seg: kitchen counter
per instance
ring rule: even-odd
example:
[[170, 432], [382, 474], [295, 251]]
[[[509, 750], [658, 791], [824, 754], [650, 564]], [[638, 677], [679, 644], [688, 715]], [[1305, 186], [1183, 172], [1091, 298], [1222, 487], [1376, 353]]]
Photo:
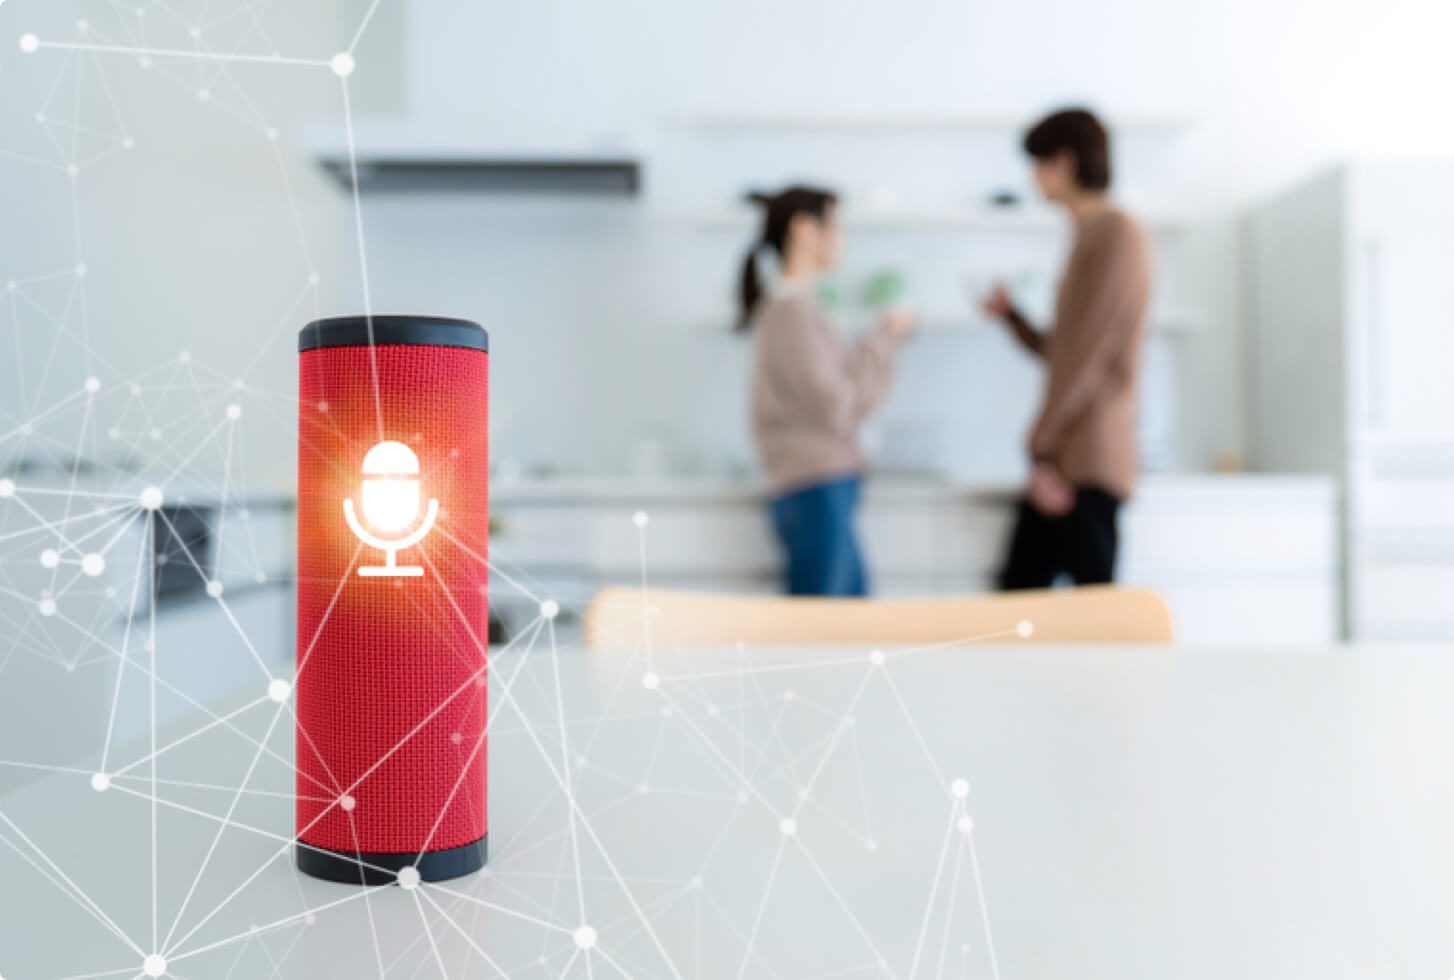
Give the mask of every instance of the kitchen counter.
[[[1121, 580], [1158, 589], [1172, 604], [1181, 637], [1190, 642], [1326, 643], [1338, 636], [1340, 579], [1337, 540], [1338, 491], [1334, 480], [1320, 476], [1149, 474], [1122, 517]], [[492, 487], [492, 561], [509, 581], [531, 583], [531, 594], [551, 594], [569, 607], [583, 605], [602, 585], [648, 579], [654, 586], [736, 592], [775, 592], [781, 563], [761, 505], [767, 493], [760, 484], [730, 477], [654, 479], [570, 477], [545, 480], [496, 481]], [[877, 595], [912, 596], [977, 593], [992, 590], [1019, 490], [1016, 485], [879, 475], [869, 482], [859, 524]], [[534, 616], [534, 603], [513, 589], [496, 589], [491, 600], [499, 610], [520, 599], [522, 616]], [[639, 528], [634, 517], [644, 510], [651, 520]]]
[[[491, 487], [492, 502], [503, 505], [521, 502], [621, 503], [643, 505], [655, 502], [751, 501], [766, 498], [768, 491], [760, 481], [729, 477], [696, 476], [651, 478], [574, 475], [555, 478], [493, 479]], [[1203, 499], [1208, 495], [1221, 496], [1247, 494], [1263, 499], [1269, 495], [1307, 497], [1329, 502], [1336, 497], [1336, 483], [1329, 477], [1314, 475], [1259, 474], [1177, 474], [1163, 473], [1144, 476], [1136, 498], [1137, 502], [1149, 500], [1159, 505], [1175, 499]], [[955, 498], [987, 503], [1012, 502], [1020, 493], [1020, 484], [1012, 482], [979, 482], [929, 476], [874, 475], [865, 482], [868, 501], [904, 501]]]

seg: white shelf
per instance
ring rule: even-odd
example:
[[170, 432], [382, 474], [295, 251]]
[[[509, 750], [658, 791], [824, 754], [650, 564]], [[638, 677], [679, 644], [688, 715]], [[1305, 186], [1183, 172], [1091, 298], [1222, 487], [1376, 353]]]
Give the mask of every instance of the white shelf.
[[[682, 127], [708, 131], [769, 131], [866, 132], [992, 132], [1017, 131], [1026, 128], [1042, 115], [1043, 111], [1008, 112], [1004, 111], [933, 113], [896, 112], [860, 113], [727, 113], [703, 115], [678, 121]], [[1135, 113], [1111, 116], [1107, 123], [1113, 132], [1173, 133], [1191, 126], [1192, 117], [1177, 114]]]
[[[1026, 206], [1005, 208], [948, 206], [941, 208], [888, 208], [844, 207], [841, 213], [844, 226], [867, 231], [968, 230], [1027, 233], [1048, 233], [1066, 231], [1068, 220], [1058, 213], [1042, 207]], [[757, 209], [744, 205], [687, 213], [679, 216], [682, 220], [707, 230], [748, 230], [760, 219]], [[1152, 230], [1164, 233], [1181, 231], [1189, 219], [1175, 215], [1142, 215], [1143, 219]]]

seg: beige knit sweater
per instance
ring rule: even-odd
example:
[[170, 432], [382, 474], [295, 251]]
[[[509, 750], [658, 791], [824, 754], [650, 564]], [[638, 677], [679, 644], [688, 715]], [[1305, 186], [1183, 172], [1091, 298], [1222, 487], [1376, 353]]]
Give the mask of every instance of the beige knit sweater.
[[755, 315], [756, 357], [752, 394], [752, 428], [759, 453], [774, 492], [788, 492], [860, 472], [864, 465], [858, 440], [861, 423], [883, 403], [889, 388], [895, 351], [902, 339], [881, 325], [856, 344], [845, 339], [831, 324], [815, 300], [798, 292], [783, 291], [764, 302]]
[[1031, 435], [1031, 454], [1054, 465], [1065, 479], [1080, 487], [1098, 487], [1123, 500], [1132, 495], [1139, 472], [1137, 437], [1137, 393], [1139, 368], [1146, 329], [1152, 273], [1149, 243], [1142, 227], [1123, 211], [1111, 208], [1080, 227], [1059, 288], [1054, 327], [1040, 351], [1048, 367], [1043, 403]]

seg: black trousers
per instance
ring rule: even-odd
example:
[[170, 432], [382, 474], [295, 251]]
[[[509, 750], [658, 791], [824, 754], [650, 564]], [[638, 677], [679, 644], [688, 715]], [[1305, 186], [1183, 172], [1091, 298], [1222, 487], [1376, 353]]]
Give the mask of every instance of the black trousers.
[[1008, 554], [999, 576], [999, 587], [1003, 590], [1050, 588], [1061, 574], [1068, 575], [1076, 585], [1103, 584], [1113, 582], [1118, 545], [1117, 519], [1121, 500], [1096, 487], [1077, 488], [1075, 506], [1068, 514], [1054, 518], [1043, 515], [1026, 500], [1020, 502]]

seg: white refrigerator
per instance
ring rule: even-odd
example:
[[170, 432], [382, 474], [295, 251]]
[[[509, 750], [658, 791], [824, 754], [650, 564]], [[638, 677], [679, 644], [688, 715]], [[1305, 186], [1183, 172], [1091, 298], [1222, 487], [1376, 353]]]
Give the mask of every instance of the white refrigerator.
[[1341, 164], [1253, 209], [1247, 220], [1250, 300], [1251, 457], [1260, 468], [1331, 473], [1343, 483], [1344, 632], [1359, 641], [1445, 641], [1454, 639], [1454, 345], [1454, 161], [1367, 161]]

